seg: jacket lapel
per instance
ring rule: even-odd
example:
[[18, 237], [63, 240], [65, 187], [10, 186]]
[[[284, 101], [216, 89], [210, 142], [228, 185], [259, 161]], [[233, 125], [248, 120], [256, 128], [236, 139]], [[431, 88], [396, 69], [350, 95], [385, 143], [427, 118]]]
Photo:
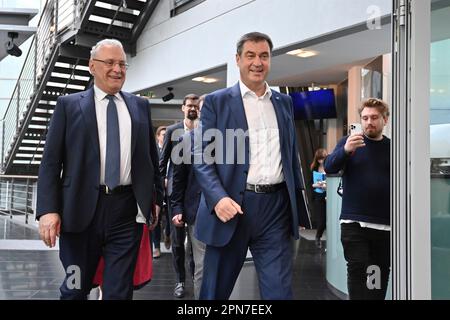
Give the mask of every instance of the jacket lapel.
[[231, 93], [230, 91], [231, 99], [229, 103], [231, 109], [231, 113], [234, 117], [236, 122], [237, 122], [237, 128], [240, 128], [247, 132], [248, 128], [248, 125], [242, 98], [239, 86], [239, 82], [236, 85], [231, 88]]
[[99, 159], [100, 159], [99, 145], [98, 136], [98, 129], [96, 115], [94, 95], [93, 87], [82, 93], [81, 100], [80, 98], [79, 104], [85, 123], [88, 129], [89, 135], [91, 139], [93, 145], [93, 149]]
[[277, 92], [272, 90], [272, 95], [271, 99], [275, 112], [277, 120], [278, 127], [279, 133], [279, 137], [281, 145], [281, 150], [284, 150], [283, 147], [286, 139], [284, 139], [284, 134], [285, 126], [290, 125], [288, 120], [286, 118], [285, 106], [283, 104], [280, 96]]

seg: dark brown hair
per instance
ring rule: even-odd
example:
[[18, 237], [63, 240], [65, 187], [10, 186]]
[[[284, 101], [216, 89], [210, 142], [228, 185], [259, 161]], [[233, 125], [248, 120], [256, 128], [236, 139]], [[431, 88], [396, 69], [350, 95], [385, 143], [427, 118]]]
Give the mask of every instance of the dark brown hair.
[[187, 100], [189, 100], [187, 99], [193, 100], [195, 101], [199, 99], [199, 96], [195, 94], [189, 94], [185, 96], [183, 100], [183, 105], [185, 105]]
[[323, 159], [325, 159], [327, 155], [327, 153], [326, 149], [322, 148], [318, 148], [315, 153], [314, 158], [310, 166], [311, 170], [313, 171], [318, 169], [319, 168], [319, 164], [318, 160]]
[[160, 135], [161, 131], [166, 130], [166, 126], [161, 126], [157, 128], [156, 133], [156, 137], [158, 137]]
[[237, 53], [240, 57], [241, 56], [245, 42], [250, 41], [256, 42], [265, 41], [268, 43], [270, 50], [272, 53], [273, 45], [272, 41], [269, 36], [263, 33], [257, 32], [252, 32], [246, 34], [241, 37], [237, 43]]

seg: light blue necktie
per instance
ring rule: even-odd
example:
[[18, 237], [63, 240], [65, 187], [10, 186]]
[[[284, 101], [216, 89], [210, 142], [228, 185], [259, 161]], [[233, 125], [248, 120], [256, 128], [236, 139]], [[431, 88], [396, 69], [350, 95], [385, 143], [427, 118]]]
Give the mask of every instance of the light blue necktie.
[[113, 189], [120, 184], [120, 135], [118, 117], [117, 108], [112, 95], [106, 95], [107, 99], [109, 100], [107, 108], [107, 133], [106, 152], [105, 175], [105, 184], [109, 187], [107, 188]]

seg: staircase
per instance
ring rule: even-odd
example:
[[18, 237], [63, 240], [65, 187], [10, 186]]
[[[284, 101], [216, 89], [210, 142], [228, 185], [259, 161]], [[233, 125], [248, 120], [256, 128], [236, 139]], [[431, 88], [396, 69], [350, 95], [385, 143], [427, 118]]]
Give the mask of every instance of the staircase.
[[121, 41], [127, 54], [136, 55], [136, 41], [160, 0], [105, 0], [101, 1], [77, 0], [48, 0], [44, 8], [38, 28], [8, 108], [1, 122], [1, 173], [11, 175], [37, 175], [44, 148], [47, 130], [58, 97], [87, 89], [92, 81], [88, 66], [91, 47], [100, 40], [106, 38], [114, 38]]

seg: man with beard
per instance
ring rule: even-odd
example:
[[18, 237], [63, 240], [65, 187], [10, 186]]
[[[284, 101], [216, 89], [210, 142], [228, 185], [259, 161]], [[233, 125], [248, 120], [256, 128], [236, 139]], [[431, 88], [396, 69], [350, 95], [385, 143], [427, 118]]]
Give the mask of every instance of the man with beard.
[[[169, 217], [171, 217], [173, 222], [176, 222], [177, 216], [173, 216], [170, 200], [173, 188], [173, 162], [178, 163], [183, 159], [173, 159], [172, 152], [175, 157], [181, 153], [173, 151], [183, 135], [197, 127], [198, 122], [199, 104], [199, 97], [194, 94], [187, 94], [183, 100], [182, 110], [184, 113], [184, 118], [182, 122], [167, 127], [166, 133], [160, 157], [159, 168], [162, 177], [166, 188], [167, 202], [169, 213]], [[184, 297], [185, 293], [185, 249], [184, 245], [186, 234], [185, 225], [171, 223], [171, 232], [173, 263], [177, 278], [177, 282], [174, 291], [174, 296], [178, 298]], [[193, 277], [194, 271], [194, 263], [191, 256], [190, 261], [191, 273]]]
[[[194, 287], [194, 298], [198, 301], [200, 291], [203, 273], [203, 265], [205, 250], [205, 244], [198, 240], [194, 235], [195, 224], [201, 193], [200, 186], [196, 179], [192, 166], [193, 160], [194, 162], [192, 151], [194, 143], [194, 131], [185, 134], [178, 145], [183, 144], [183, 152], [191, 151], [188, 155], [191, 161], [183, 155], [183, 159], [188, 160], [178, 164], [174, 164], [173, 169], [173, 187], [171, 199], [171, 203], [173, 214], [173, 223], [177, 226], [181, 226], [187, 225], [188, 236], [192, 246], [193, 259], [195, 264], [193, 281]], [[199, 99], [199, 119], [200, 117], [201, 109], [206, 95], [202, 95]]]
[[[326, 159], [324, 165], [326, 173], [336, 173], [340, 170], [344, 170], [342, 178], [344, 188], [340, 220], [341, 226], [341, 240], [347, 265], [347, 277], [349, 296], [351, 300], [375, 299], [384, 300], [390, 271], [390, 139], [381, 134], [388, 120], [389, 112], [387, 104], [379, 99], [372, 98], [363, 102], [358, 111], [361, 117], [362, 133], [354, 133], [340, 141], [333, 152]], [[372, 284], [367, 275], [379, 274], [380, 278]], [[374, 273], [377, 269], [379, 273]]]

